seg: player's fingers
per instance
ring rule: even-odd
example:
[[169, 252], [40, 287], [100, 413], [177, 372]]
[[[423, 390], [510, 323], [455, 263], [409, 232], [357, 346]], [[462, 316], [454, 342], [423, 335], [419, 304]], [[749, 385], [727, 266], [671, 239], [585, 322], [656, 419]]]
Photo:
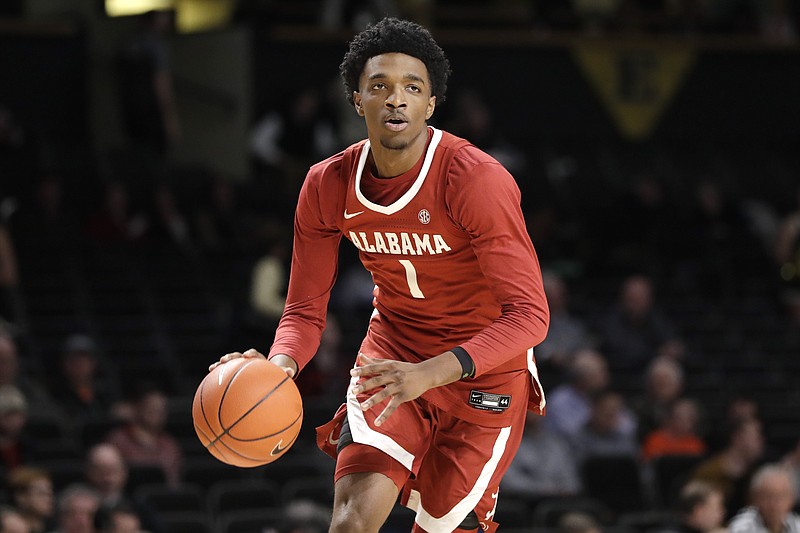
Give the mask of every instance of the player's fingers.
[[392, 395], [387, 389], [383, 389], [377, 392], [368, 398], [360, 404], [362, 411], [368, 410], [374, 406], [379, 404]]
[[358, 394], [369, 391], [378, 387], [384, 386], [389, 382], [388, 378], [379, 375], [365, 380], [355, 386], [352, 391], [354, 394]]
[[392, 368], [394, 361], [372, 358], [360, 353], [358, 357], [359, 366], [355, 367], [350, 370], [350, 376], [362, 376], [373, 375], [383, 373]]
[[243, 357], [248, 358], [256, 358], [260, 357], [262, 358], [265, 356], [262, 354], [257, 350], [253, 348], [250, 349], [246, 350], [242, 355]]
[[209, 366], [209, 372], [215, 368], [221, 364], [223, 364], [233, 359], [238, 358], [243, 356], [243, 354], [239, 352], [231, 352], [233, 353], [228, 353], [222, 356], [219, 361], [215, 362]]
[[376, 418], [375, 423], [376, 426], [380, 426], [387, 419], [388, 419], [397, 408], [401, 402], [394, 396], [388, 403], [379, 416]]

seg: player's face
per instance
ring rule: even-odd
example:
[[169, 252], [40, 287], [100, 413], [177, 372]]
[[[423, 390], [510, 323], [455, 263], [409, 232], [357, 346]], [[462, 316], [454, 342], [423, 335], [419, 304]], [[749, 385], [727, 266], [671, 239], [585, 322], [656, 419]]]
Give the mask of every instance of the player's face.
[[360, 77], [359, 90], [353, 94], [356, 111], [364, 117], [371, 142], [377, 141], [385, 148], [395, 150], [404, 150], [426, 132], [426, 121], [433, 113], [435, 106], [435, 97], [431, 95], [431, 84], [425, 64], [417, 58], [401, 53], [389, 53], [373, 57], [368, 60]]

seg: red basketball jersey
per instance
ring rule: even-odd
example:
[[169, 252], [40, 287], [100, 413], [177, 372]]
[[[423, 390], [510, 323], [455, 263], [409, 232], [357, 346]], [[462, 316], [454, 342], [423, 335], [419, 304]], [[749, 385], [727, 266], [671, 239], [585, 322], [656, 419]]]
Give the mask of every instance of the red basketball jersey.
[[295, 219], [295, 241], [287, 305], [270, 354], [285, 353], [292, 356], [302, 369], [316, 351], [336, 270], [338, 244], [342, 234], [351, 241], [378, 288], [374, 311], [361, 351], [367, 355], [417, 362], [458, 346], [464, 347], [476, 364], [475, 378], [432, 389], [422, 396], [456, 416], [486, 425], [501, 426], [507, 423], [506, 411], [527, 407], [543, 412], [544, 401], [531, 350], [546, 334], [549, 317], [538, 262], [519, 207], [520, 193], [512, 177], [498, 162], [463, 139], [429, 127], [429, 144], [420, 162], [406, 174], [386, 180], [372, 177], [369, 168], [369, 141], [362, 141], [311, 168], [301, 192]]

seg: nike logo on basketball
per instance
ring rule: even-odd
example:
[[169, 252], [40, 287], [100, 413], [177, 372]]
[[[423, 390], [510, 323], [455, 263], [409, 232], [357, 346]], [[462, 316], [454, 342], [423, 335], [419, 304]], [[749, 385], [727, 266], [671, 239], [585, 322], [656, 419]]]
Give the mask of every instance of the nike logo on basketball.
[[283, 440], [282, 442], [282, 438], [275, 446], [271, 452], [270, 453], [271, 456], [275, 456], [280, 454], [284, 452], [289, 446], [282, 446]]
[[350, 219], [355, 217], [359, 215], [364, 213], [364, 210], [352, 213], [348, 213], [346, 209], [344, 213], [344, 218], [346, 219]]

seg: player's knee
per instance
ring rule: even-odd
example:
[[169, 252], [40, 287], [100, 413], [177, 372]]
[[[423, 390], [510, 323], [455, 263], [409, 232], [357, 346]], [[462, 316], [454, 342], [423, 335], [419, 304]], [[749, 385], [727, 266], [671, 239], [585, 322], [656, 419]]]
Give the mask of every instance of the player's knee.
[[334, 509], [329, 533], [377, 533], [378, 528], [371, 523], [372, 521], [355, 507], [347, 505], [338, 505]]

